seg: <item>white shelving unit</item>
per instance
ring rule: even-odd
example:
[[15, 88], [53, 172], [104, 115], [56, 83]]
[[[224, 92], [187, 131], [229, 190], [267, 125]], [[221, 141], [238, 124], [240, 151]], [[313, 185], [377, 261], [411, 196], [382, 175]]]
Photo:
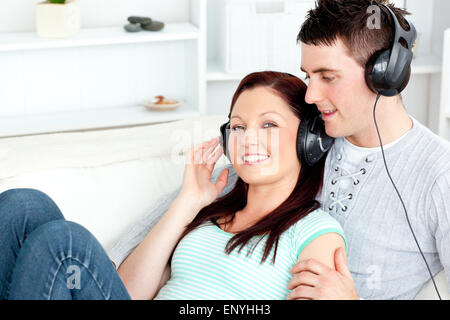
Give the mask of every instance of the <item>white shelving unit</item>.
[[21, 50], [52, 49], [63, 48], [94, 46], [120, 44], [145, 43], [185, 40], [198, 40], [200, 37], [200, 29], [191, 23], [172, 23], [165, 25], [163, 30], [156, 32], [145, 32], [131, 33], [127, 32], [121, 27], [95, 28], [85, 29], [81, 29], [79, 33], [71, 38], [63, 39], [52, 39], [38, 38], [34, 32], [0, 34], [0, 52], [16, 51]]
[[[62, 39], [46, 39], [37, 37], [35, 31], [0, 33], [0, 95], [3, 101], [0, 111], [0, 137], [124, 126], [164, 122], [194, 117], [205, 113], [206, 65], [206, 0], [184, 0], [182, 6], [188, 8], [188, 20], [166, 23], [164, 29], [158, 32], [143, 31], [136, 33], [128, 33], [122, 28], [126, 21], [125, 15], [123, 24], [110, 27], [86, 27], [73, 37]], [[173, 111], [151, 111], [140, 105], [142, 101], [152, 99], [157, 94], [181, 100], [182, 105]]]

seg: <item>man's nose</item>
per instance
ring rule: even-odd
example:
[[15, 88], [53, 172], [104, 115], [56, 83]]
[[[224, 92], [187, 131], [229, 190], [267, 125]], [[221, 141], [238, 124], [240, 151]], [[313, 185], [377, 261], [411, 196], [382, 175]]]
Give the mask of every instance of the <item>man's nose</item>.
[[316, 84], [311, 81], [310, 80], [305, 96], [305, 101], [309, 104], [317, 104], [317, 103], [322, 101], [323, 99], [323, 95], [319, 85]]

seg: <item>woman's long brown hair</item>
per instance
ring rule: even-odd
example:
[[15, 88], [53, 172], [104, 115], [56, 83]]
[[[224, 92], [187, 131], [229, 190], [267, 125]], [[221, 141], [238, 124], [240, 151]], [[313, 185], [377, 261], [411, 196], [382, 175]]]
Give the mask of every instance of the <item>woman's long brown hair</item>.
[[[322, 186], [324, 166], [326, 155], [314, 166], [301, 165], [296, 185], [288, 198], [276, 208], [252, 226], [234, 235], [227, 244], [225, 251], [229, 255], [236, 247], [240, 246], [239, 251], [255, 236], [268, 235], [264, 252], [261, 263], [265, 261], [275, 244], [275, 248], [272, 263], [275, 263], [278, 241], [282, 233], [298, 221], [321, 206], [315, 199]], [[260, 86], [271, 88], [289, 105], [296, 116], [300, 119], [312, 116], [316, 107], [305, 102], [306, 86], [302, 80], [290, 74], [270, 71], [250, 73], [241, 81], [232, 99], [230, 114], [238, 98], [243, 91]], [[223, 217], [226, 223], [233, 221], [236, 212], [245, 208], [247, 201], [248, 184], [238, 177], [234, 187], [229, 193], [217, 199], [212, 203], [200, 210], [191, 223], [186, 226], [185, 230], [181, 236], [180, 240], [190, 232], [204, 223], [209, 221], [219, 227], [218, 220]]]

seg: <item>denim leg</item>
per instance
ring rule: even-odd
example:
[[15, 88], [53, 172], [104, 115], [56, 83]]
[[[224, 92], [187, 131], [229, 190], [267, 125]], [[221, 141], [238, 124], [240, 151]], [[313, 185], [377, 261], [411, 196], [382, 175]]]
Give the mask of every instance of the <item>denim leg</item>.
[[108, 300], [131, 299], [117, 272], [103, 248], [94, 236], [86, 229], [77, 223], [63, 220], [55, 220], [40, 226], [28, 237], [19, 253], [12, 277], [9, 299], [69, 300]]
[[0, 194], [0, 299], [6, 299], [9, 293], [9, 289], [11, 278], [18, 254], [26, 239], [37, 227], [50, 221], [64, 219], [63, 215], [55, 203], [43, 192], [33, 189], [24, 189], [10, 189]]

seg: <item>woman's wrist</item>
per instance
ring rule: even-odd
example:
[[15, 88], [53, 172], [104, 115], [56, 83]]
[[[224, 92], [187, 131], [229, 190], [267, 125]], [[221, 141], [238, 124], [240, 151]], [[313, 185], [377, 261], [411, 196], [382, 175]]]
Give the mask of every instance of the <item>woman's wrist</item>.
[[177, 220], [183, 220], [183, 223], [186, 224], [191, 222], [203, 207], [195, 198], [184, 193], [180, 193], [174, 200], [171, 205], [168, 211], [168, 214], [173, 217], [176, 217]]
[[182, 191], [181, 191], [175, 199], [174, 202], [182, 207], [186, 210], [192, 211], [196, 211], [197, 213], [204, 207], [199, 201], [198, 197], [194, 195], [186, 193]]

